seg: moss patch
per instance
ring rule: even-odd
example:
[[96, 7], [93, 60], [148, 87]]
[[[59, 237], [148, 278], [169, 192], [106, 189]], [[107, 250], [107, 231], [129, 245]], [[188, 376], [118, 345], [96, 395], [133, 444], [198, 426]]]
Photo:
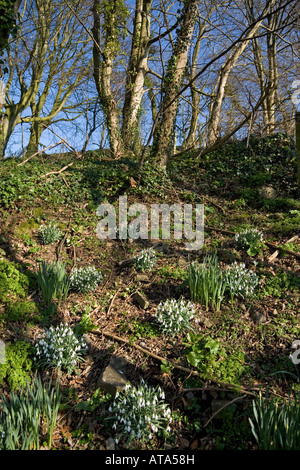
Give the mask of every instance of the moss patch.
[[27, 293], [29, 285], [29, 280], [27, 276], [19, 271], [14, 263], [11, 263], [4, 259], [0, 259], [0, 302], [8, 302], [11, 300], [17, 299], [19, 297], [25, 297]]
[[25, 300], [20, 302], [8, 305], [5, 317], [8, 321], [39, 321], [40, 318], [38, 314], [38, 308], [35, 302]]
[[30, 373], [32, 366], [32, 361], [29, 356], [30, 355], [31, 345], [25, 341], [19, 340], [14, 343], [6, 345], [5, 356], [6, 360], [4, 364], [0, 364], [0, 384], [2, 384], [5, 379], [9, 386], [11, 390], [15, 390], [26, 383], [26, 380], [30, 378]]

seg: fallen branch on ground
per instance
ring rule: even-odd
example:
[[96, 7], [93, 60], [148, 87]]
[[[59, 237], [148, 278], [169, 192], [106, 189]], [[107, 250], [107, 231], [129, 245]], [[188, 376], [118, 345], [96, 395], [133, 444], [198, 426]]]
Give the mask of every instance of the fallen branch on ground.
[[[279, 250], [296, 257], [296, 258], [300, 259], [300, 253], [294, 252], [270, 242], [266, 241], [265, 240], [265, 245], [276, 250]], [[229, 235], [236, 235], [236, 232], [231, 231], [223, 229], [221, 229], [209, 226], [205, 226], [205, 230], [211, 230], [215, 231]]]
[[[176, 363], [170, 361], [160, 356], [155, 354], [148, 350], [140, 346], [135, 343], [133, 343], [126, 339], [118, 336], [112, 333], [107, 332], [103, 330], [101, 331], [91, 331], [92, 334], [104, 336], [123, 343], [135, 348], [140, 351], [149, 356], [163, 363], [167, 363], [170, 366], [177, 369], [182, 371], [190, 375], [197, 377], [201, 380], [201, 375], [196, 371], [188, 368]], [[209, 381], [216, 384], [227, 388], [228, 389], [243, 393], [252, 396], [256, 397], [255, 393], [251, 392], [251, 391], [240, 386], [219, 381], [213, 380]]]
[[40, 150], [29, 157], [25, 160], [19, 163], [17, 166], [20, 166], [24, 164], [32, 158], [37, 155], [57, 146], [63, 142], [61, 139], [60, 141], [45, 148], [41, 150]]

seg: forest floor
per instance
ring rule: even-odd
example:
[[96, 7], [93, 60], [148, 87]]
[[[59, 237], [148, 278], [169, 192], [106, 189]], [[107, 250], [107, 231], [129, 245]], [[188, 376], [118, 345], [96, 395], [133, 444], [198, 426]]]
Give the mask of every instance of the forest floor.
[[[142, 377], [150, 386], [162, 388], [173, 417], [170, 436], [153, 435], [152, 439], [135, 447], [148, 450], [171, 449], [195, 451], [231, 449], [254, 450], [259, 449], [249, 424], [253, 402], [259, 395], [269, 393], [280, 401], [287, 398], [291, 390], [300, 391], [299, 371], [289, 358], [292, 342], [300, 338], [299, 311], [300, 203], [295, 174], [294, 149], [280, 136], [263, 140], [254, 139], [249, 148], [244, 143], [231, 143], [200, 161], [190, 155], [173, 160], [167, 177], [148, 166], [139, 174], [134, 163], [125, 159], [113, 163], [101, 157], [101, 153], [92, 153], [63, 172], [42, 178], [44, 174], [61, 169], [71, 156], [38, 156], [20, 166], [12, 158], [0, 166], [1, 256], [17, 265], [19, 270], [29, 276], [30, 284], [27, 299], [36, 303], [37, 311], [34, 317], [11, 319], [6, 314], [8, 302], [0, 302], [0, 338], [6, 345], [22, 340], [33, 346], [44, 328], [64, 322], [72, 326], [84, 325], [88, 349], [82, 361], [72, 374], [54, 369], [39, 371], [44, 380], [59, 380], [63, 398], [52, 441], [52, 448], [60, 450], [105, 450], [116, 436], [106, 416], [113, 397], [98, 388], [99, 378], [113, 355], [126, 360], [126, 379], [137, 387]], [[151, 204], [205, 204], [204, 245], [199, 251], [187, 251], [185, 240], [100, 240], [94, 232], [99, 220], [95, 212], [100, 203], [110, 203], [117, 207], [119, 196], [127, 194], [128, 204], [141, 203], [150, 209]], [[236, 261], [244, 264], [259, 276], [261, 282], [255, 298], [223, 299], [219, 310], [196, 302], [192, 325], [197, 332], [192, 339], [185, 331], [173, 337], [161, 333], [155, 321], [155, 311], [160, 302], [174, 298], [191, 298], [186, 282], [188, 265], [195, 260], [201, 264], [205, 256], [213, 253], [217, 255], [220, 266], [225, 267]], [[74, 267], [94, 266], [102, 272], [103, 278], [97, 289], [86, 294], [71, 292], [52, 316], [46, 315], [42, 295], [37, 284], [36, 276], [40, 261], [54, 261], [58, 259], [64, 262], [69, 273]], [[245, 228], [258, 228], [268, 242], [260, 253], [252, 254], [237, 248], [234, 234]], [[140, 250], [155, 246], [158, 258], [151, 270], [140, 273], [130, 261]], [[65, 236], [51, 245], [41, 245], [38, 236], [39, 225], [55, 221]], [[205, 352], [206, 366], [194, 366], [188, 358], [191, 351], [203, 361], [202, 341], [218, 341], [222, 355]], [[5, 377], [0, 385], [0, 391], [9, 397], [10, 387]], [[127, 448], [122, 440], [112, 444], [116, 450]], [[147, 302], [142, 305], [135, 299], [138, 291]], [[28, 356], [32, 359], [29, 374], [33, 375], [35, 370], [33, 356]], [[274, 194], [265, 194], [272, 187]]]

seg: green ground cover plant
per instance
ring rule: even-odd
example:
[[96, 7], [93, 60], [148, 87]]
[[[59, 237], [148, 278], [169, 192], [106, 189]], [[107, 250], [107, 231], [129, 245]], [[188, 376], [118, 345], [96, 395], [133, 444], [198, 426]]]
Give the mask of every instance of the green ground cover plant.
[[5, 259], [0, 259], [0, 302], [8, 302], [11, 300], [15, 300], [19, 297], [25, 297], [28, 291], [29, 284], [29, 280], [27, 276], [19, 270], [15, 264], [10, 262]]
[[32, 347], [30, 343], [22, 340], [18, 340], [14, 342], [6, 344], [5, 353], [5, 362], [2, 364], [0, 364], [0, 385], [5, 381], [8, 385], [11, 390], [17, 390], [21, 386], [25, 384], [28, 379], [30, 379], [30, 374], [32, 370], [33, 366], [32, 355]]
[[[0, 281], [0, 362], [5, 349], [5, 363], [0, 363], [0, 391], [7, 399], [5, 413], [10, 416], [21, 407], [23, 418], [33, 408], [18, 394], [27, 383], [33, 385], [36, 372], [40, 372], [41, 386], [46, 389], [50, 377], [62, 384], [59, 408], [61, 413], [49, 432], [45, 411], [25, 427], [13, 420], [10, 428], [6, 417], [0, 422], [9, 430], [10, 440], [0, 435], [0, 449], [21, 448], [81, 449], [104, 450], [112, 440], [116, 451], [126, 449], [193, 451], [208, 449], [259, 449], [264, 447], [293, 448], [294, 444], [286, 428], [295, 430], [297, 413], [287, 406], [290, 389], [300, 392], [299, 365], [290, 361], [291, 343], [299, 337], [299, 271], [298, 258], [279, 249], [285, 246], [298, 253], [299, 198], [295, 181], [295, 147], [282, 135], [263, 138], [250, 136], [249, 141], [232, 141], [200, 159], [191, 152], [171, 160], [166, 173], [147, 165], [139, 172], [139, 161], [123, 158], [112, 161], [100, 152], [89, 152], [63, 172], [40, 178], [45, 172], [57, 171], [74, 160], [72, 155], [46, 155], [35, 157], [18, 167], [19, 159], [5, 159], [0, 166]], [[196, 252], [185, 250], [183, 240], [164, 241], [157, 246], [156, 258], [141, 260], [141, 266], [126, 262], [151, 246], [151, 240], [99, 240], [95, 234], [98, 204], [102, 202], [112, 203], [117, 210], [119, 195], [127, 195], [129, 203], [205, 203], [205, 246]], [[132, 387], [116, 396], [105, 393], [99, 379], [114, 355], [126, 361], [125, 375]], [[50, 220], [67, 236], [48, 244], [38, 243], [38, 226], [47, 226]], [[278, 192], [274, 199], [261, 197], [261, 188], [268, 184]], [[246, 244], [238, 244], [234, 236], [246, 230]], [[149, 394], [149, 410], [137, 391]], [[135, 295], [138, 290], [147, 301], [139, 305]], [[257, 227], [257, 238], [248, 238], [249, 230]], [[268, 240], [278, 247], [278, 251], [262, 244]], [[82, 339], [89, 345], [88, 349], [79, 347]], [[142, 378], [151, 388], [140, 388]], [[268, 403], [266, 399], [267, 385], [271, 385]], [[61, 322], [69, 328], [56, 331]], [[263, 403], [259, 402], [258, 390], [262, 391]], [[226, 406], [215, 414], [219, 403]], [[51, 398], [47, 406], [56, 409]], [[188, 301], [194, 306], [196, 314], [188, 306]], [[285, 245], [292, 236], [294, 242]]]

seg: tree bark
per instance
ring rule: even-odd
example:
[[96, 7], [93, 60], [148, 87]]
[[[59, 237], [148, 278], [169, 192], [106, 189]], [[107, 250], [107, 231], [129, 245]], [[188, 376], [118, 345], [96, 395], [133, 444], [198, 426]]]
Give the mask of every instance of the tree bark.
[[[212, 146], [219, 136], [219, 127], [221, 111], [227, 82], [230, 74], [232, 70], [235, 66], [238, 60], [246, 48], [261, 26], [263, 20], [261, 19], [253, 24], [243, 41], [236, 46], [222, 67], [221, 67], [217, 83], [216, 95], [213, 102], [208, 124], [207, 143], [206, 142], [207, 147]], [[277, 0], [269, 0], [260, 17], [262, 19], [269, 10], [273, 7]]]
[[123, 152], [123, 143], [120, 124], [120, 115], [116, 99], [114, 97], [111, 84], [112, 80], [114, 60], [117, 54], [119, 44], [117, 34], [118, 21], [117, 16], [119, 2], [115, 0], [108, 5], [103, 7], [107, 9], [104, 21], [104, 43], [102, 47], [100, 45], [100, 31], [101, 25], [100, 18], [101, 4], [100, 0], [94, 0], [93, 9], [92, 9], [94, 21], [92, 32], [94, 40], [93, 53], [94, 66], [93, 67], [94, 78], [98, 94], [104, 115], [109, 138], [110, 147], [113, 157], [117, 158], [121, 156]]
[[134, 147], [139, 139], [138, 118], [142, 99], [145, 92], [144, 86], [145, 84], [145, 78], [148, 68], [149, 41], [150, 39], [150, 16], [152, 0], [136, 0], [136, 4], [133, 35], [132, 43], [126, 78], [125, 95], [122, 120], [122, 136], [125, 148], [134, 150]]
[[175, 122], [177, 113], [178, 101], [177, 97], [181, 87], [186, 71], [187, 60], [190, 43], [193, 33], [196, 20], [196, 10], [198, 1], [192, 0], [185, 0], [183, 10], [181, 16], [180, 27], [172, 55], [168, 63], [167, 71], [163, 83], [163, 94], [158, 123], [154, 134], [153, 145], [150, 157], [159, 168], [164, 169], [166, 168], [169, 156], [172, 154], [172, 143], [174, 135]]
[[198, 139], [197, 136], [199, 115], [200, 113], [200, 94], [197, 89], [196, 84], [193, 80], [196, 73], [197, 61], [200, 50], [201, 41], [205, 31], [205, 27], [199, 19], [199, 31], [195, 47], [193, 51], [191, 70], [188, 76], [188, 80], [193, 82], [192, 83], [190, 88], [191, 92], [191, 117], [189, 131], [186, 139], [184, 143], [184, 148], [196, 148]]

